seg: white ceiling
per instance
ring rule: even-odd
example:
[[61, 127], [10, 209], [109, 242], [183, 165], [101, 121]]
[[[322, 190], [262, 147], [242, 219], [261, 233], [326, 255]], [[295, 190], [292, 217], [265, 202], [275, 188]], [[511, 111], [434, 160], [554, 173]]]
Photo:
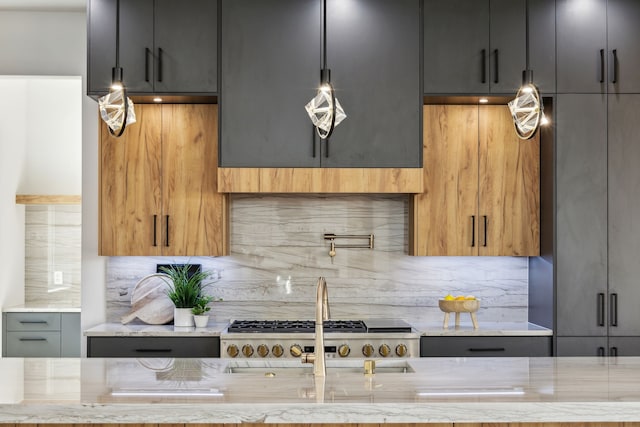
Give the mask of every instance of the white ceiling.
[[28, 10], [51, 11], [86, 11], [86, 0], [0, 0], [0, 10]]

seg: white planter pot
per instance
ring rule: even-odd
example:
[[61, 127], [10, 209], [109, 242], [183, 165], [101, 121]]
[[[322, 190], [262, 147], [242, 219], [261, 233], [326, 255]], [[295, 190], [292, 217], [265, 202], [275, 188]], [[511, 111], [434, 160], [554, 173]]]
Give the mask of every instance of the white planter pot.
[[195, 326], [199, 328], [203, 328], [207, 326], [209, 318], [209, 315], [194, 315], [193, 318], [194, 318]]
[[174, 326], [179, 327], [193, 327], [194, 325], [193, 316], [190, 308], [174, 308]]

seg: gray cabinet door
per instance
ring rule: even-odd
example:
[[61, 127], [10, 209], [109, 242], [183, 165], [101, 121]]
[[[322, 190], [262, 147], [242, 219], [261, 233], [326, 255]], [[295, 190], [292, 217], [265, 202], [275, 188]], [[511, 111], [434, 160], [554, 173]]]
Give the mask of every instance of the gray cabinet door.
[[423, 88], [425, 94], [481, 94], [489, 92], [489, 56], [490, 52], [489, 37], [489, 21], [490, 17], [489, 0], [424, 0], [424, 71]]
[[609, 337], [609, 344], [608, 355], [615, 356], [640, 356], [640, 337], [637, 336], [633, 337]]
[[607, 355], [607, 337], [557, 337], [556, 344], [555, 356], [603, 356]]
[[87, 52], [87, 92], [91, 95], [101, 96], [107, 93], [111, 84], [112, 69], [115, 65], [115, 50], [116, 42], [115, 37], [116, 15], [116, 3], [111, 0], [89, 0], [87, 8], [88, 18]]
[[609, 76], [609, 93], [640, 93], [640, 49], [637, 44], [640, 39], [640, 2], [636, 0], [608, 0], [607, 8], [608, 34]]
[[557, 0], [556, 4], [557, 40], [557, 92], [562, 93], [600, 93], [606, 91], [607, 37], [606, 15], [607, 11], [607, 0], [594, 0], [590, 1], [576, 0]]
[[609, 95], [609, 125], [608, 130], [609, 190], [609, 301], [611, 312], [609, 318], [609, 335], [628, 336], [640, 335], [640, 311], [637, 306], [640, 299], [640, 263], [638, 257], [640, 253], [640, 181], [640, 169], [638, 165], [640, 158], [640, 139], [638, 135], [637, 126], [640, 121], [640, 95]]
[[218, 0], [155, 0], [154, 18], [155, 16], [154, 41], [156, 58], [154, 71], [155, 93], [212, 93], [217, 92], [217, 56]]
[[529, 43], [530, 65], [533, 72], [534, 82], [542, 93], [546, 93], [551, 94], [556, 92], [556, 7], [555, 0], [537, 0], [533, 1], [529, 1], [529, 20], [530, 26], [529, 30], [530, 38]]
[[80, 357], [81, 353], [81, 330], [80, 313], [61, 313], [61, 357]]
[[222, 0], [220, 120], [220, 166], [228, 167], [320, 167], [319, 147], [315, 140], [315, 130], [304, 108], [307, 103], [315, 94], [320, 82], [320, 30], [320, 2], [316, 0]]
[[556, 268], [557, 314], [556, 334], [560, 336], [606, 335], [607, 251], [607, 129], [606, 95], [599, 94], [557, 95], [556, 113], [557, 146], [556, 150], [557, 210], [556, 214], [557, 256]]
[[526, 20], [526, 4], [524, 0], [490, 0], [490, 93], [499, 93], [515, 94], [522, 83], [522, 72], [526, 66], [526, 33], [525, 28]]
[[323, 148], [321, 163], [323, 167], [422, 167], [422, 95], [420, 89], [420, 27], [420, 0], [354, 0], [347, 2], [340, 0], [328, 0], [327, 5], [327, 64], [331, 71], [331, 79], [336, 91], [336, 95], [348, 116], [336, 129]]
[[121, 0], [120, 5], [120, 63], [123, 69], [123, 79], [127, 90], [131, 93], [147, 93], [153, 91], [153, 73], [155, 61], [153, 56], [154, 48], [154, 23], [153, 19], [154, 13], [154, 0]]

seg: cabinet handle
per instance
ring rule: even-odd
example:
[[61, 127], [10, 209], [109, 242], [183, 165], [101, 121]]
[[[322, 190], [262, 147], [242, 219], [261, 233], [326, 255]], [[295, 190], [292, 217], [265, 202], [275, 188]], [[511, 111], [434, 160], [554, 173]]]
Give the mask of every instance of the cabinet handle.
[[481, 52], [481, 83], [486, 83], [486, 49], [482, 49]]
[[149, 348], [151, 349], [135, 349], [135, 351], [141, 353], [145, 353], [158, 352], [167, 353], [172, 351], [172, 349], [155, 349]]
[[597, 316], [598, 326], [600, 326], [604, 327], [605, 325], [605, 294], [603, 293], [598, 293], [597, 297], [598, 303], [598, 311]]
[[487, 216], [485, 215], [483, 215], [483, 229], [484, 227], [483, 234], [484, 236], [483, 247], [486, 247], [487, 245]]
[[600, 49], [600, 83], [604, 83], [605, 64], [604, 63], [604, 49]]
[[501, 347], [498, 347], [494, 348], [468, 348], [468, 351], [471, 352], [501, 352], [506, 351], [506, 349]]
[[166, 215], [166, 231], [165, 229], [166, 235], [166, 246], [168, 247], [170, 246], [169, 241], [169, 215]]
[[618, 70], [618, 66], [617, 49], [613, 49], [612, 51], [613, 57], [613, 70], [612, 83], [615, 84], [617, 83]]
[[499, 50], [497, 49], [494, 50], [495, 70], [495, 77], [494, 82], [495, 84], [499, 83]]
[[312, 158], [316, 158], [316, 130], [314, 126], [311, 127], [312, 131]]
[[157, 215], [154, 214], [153, 217], [153, 246], [156, 247], [157, 245]]
[[603, 357], [605, 356], [605, 348], [603, 347], [598, 347], [598, 348], [597, 352], [598, 356]]
[[158, 48], [158, 82], [162, 82], [162, 78], [163, 64], [162, 59], [163, 61], [163, 50], [162, 48]]
[[618, 298], [617, 293], [613, 293], [611, 294], [610, 295], [610, 325], [614, 327], [618, 327], [618, 318], [617, 314]]
[[39, 341], [37, 342], [43, 341], [47, 341], [47, 339], [45, 338], [20, 338], [19, 341], [24, 342], [32, 342]]
[[325, 145], [325, 158], [328, 158], [329, 156], [329, 138], [325, 138], [327, 139], [324, 139]]
[[475, 247], [475, 215], [473, 215], [471, 216], [472, 226], [472, 232], [471, 247]]
[[26, 320], [24, 321], [19, 321], [19, 323], [24, 324], [48, 324], [48, 322], [46, 321], [41, 320], [37, 320], [29, 321], [31, 320]]
[[149, 48], [145, 48], [145, 82], [149, 82], [149, 62], [150, 50]]
[[609, 353], [609, 355], [614, 357], [618, 356], [618, 351], [617, 347], [611, 347]]

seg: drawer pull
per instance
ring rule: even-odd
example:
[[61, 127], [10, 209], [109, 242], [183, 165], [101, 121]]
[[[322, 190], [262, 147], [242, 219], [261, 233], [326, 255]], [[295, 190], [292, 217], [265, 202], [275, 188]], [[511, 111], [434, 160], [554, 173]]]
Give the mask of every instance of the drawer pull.
[[141, 353], [162, 352], [167, 353], [168, 353], [172, 351], [172, 349], [137, 349], [134, 351]]
[[34, 320], [32, 321], [20, 321], [21, 324], [45, 324], [49, 323], [47, 321], [39, 320]]
[[468, 351], [473, 352], [499, 352], [506, 351], [506, 349], [504, 348], [494, 347], [496, 348], [469, 348]]
[[45, 338], [20, 338], [19, 340], [23, 342], [26, 341], [47, 341], [47, 339]]

